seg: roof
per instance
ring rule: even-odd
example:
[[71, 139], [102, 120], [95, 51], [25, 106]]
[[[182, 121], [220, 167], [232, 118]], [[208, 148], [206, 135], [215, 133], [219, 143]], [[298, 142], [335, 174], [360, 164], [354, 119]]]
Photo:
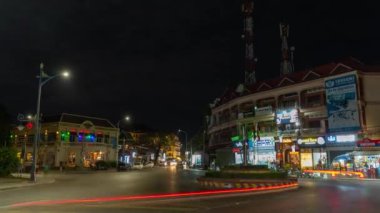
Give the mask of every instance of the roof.
[[363, 72], [376, 72], [380, 73], [380, 66], [369, 66], [352, 57], [347, 58], [339, 59], [335, 61], [308, 69], [280, 76], [276, 78], [265, 80], [259, 81], [254, 84], [248, 86], [246, 90], [242, 93], [235, 92], [235, 89], [230, 88], [226, 89], [221, 97], [219, 102], [215, 104], [215, 107], [219, 106], [225, 103], [238, 97], [260, 92], [270, 90], [295, 84], [303, 82], [327, 77], [356, 70], [359, 70]]
[[43, 123], [58, 122], [63, 122], [70, 123], [81, 124], [86, 121], [88, 121], [92, 122], [95, 126], [99, 126], [112, 128], [116, 128], [109, 120], [101, 118], [98, 118], [80, 115], [71, 114], [65, 113], [60, 114], [62, 115], [43, 116], [42, 121]]

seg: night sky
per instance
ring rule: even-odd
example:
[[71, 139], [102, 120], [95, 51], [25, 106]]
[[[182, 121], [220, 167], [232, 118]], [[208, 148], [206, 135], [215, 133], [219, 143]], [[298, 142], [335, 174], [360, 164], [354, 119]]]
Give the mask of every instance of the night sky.
[[[105, 0], [101, 1], [91, 0], [0, 0], [0, 81], [1, 95], [0, 103], [5, 105], [14, 118], [19, 113], [35, 113], [36, 106], [39, 63], [44, 61], [46, 72], [52, 75], [63, 69], [70, 69], [72, 77], [68, 80], [55, 78], [44, 86], [40, 111], [46, 116], [63, 112], [106, 118], [115, 123], [126, 114], [131, 115], [134, 123], [143, 123], [153, 128], [174, 131], [180, 128], [192, 134], [201, 126], [203, 114], [211, 102], [222, 94], [225, 88], [243, 81], [244, 73], [244, 44], [241, 38], [242, 28], [241, 0]], [[255, 40], [255, 52], [258, 59], [257, 78], [261, 80], [278, 76], [280, 64], [280, 48], [279, 23], [284, 21], [290, 24], [290, 35], [289, 46], [295, 46], [295, 62], [296, 70], [300, 70], [348, 56], [353, 56], [367, 64], [379, 64], [380, 36], [379, 24], [380, 18], [376, 1], [302, 1], [258, 0], [255, 4], [254, 16]]]

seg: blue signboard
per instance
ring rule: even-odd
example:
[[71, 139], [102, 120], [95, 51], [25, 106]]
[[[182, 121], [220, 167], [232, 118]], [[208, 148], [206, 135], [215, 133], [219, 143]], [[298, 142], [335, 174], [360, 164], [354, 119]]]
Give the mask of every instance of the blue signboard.
[[360, 129], [359, 114], [358, 109], [356, 89], [356, 75], [352, 74], [341, 77], [330, 79], [325, 81], [326, 95], [328, 117], [329, 129], [330, 132], [355, 131]]
[[298, 113], [297, 109], [288, 109], [286, 110], [277, 110], [276, 115], [276, 122], [278, 125], [283, 124], [287, 124], [294, 123], [298, 122]]

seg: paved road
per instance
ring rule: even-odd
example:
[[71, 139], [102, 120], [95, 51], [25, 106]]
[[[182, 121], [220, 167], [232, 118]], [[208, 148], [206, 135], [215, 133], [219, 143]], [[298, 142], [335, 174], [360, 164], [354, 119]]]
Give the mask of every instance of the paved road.
[[[254, 212], [343, 212], [380, 212], [380, 182], [376, 181], [326, 181], [300, 180], [301, 189], [277, 193], [233, 197], [221, 196], [214, 198], [182, 198], [158, 200], [152, 199], [122, 201], [67, 204], [21, 207], [13, 208], [3, 207], [0, 211], [15, 213], [16, 212], [131, 212], [216, 212], [220, 213]], [[194, 179], [201, 173], [192, 171], [175, 171], [158, 168], [150, 171], [137, 171], [129, 173], [103, 173], [80, 175], [69, 175], [61, 177], [54, 184], [0, 192], [0, 206], [24, 201], [37, 200], [76, 199], [94, 197], [101, 197], [140, 194], [148, 194], [201, 190]]]
[[19, 202], [23, 202], [43, 200], [76, 199], [98, 197], [116, 196], [141, 194], [168, 193], [184, 191], [194, 191], [202, 189], [196, 181], [196, 178], [202, 175], [202, 171], [179, 170], [167, 168], [154, 168], [152, 169], [136, 170], [124, 172], [103, 171], [81, 174], [73, 174], [55, 175], [56, 182], [50, 184], [46, 184], [8, 190], [4, 190], [0, 191], [0, 206], [4, 206]]

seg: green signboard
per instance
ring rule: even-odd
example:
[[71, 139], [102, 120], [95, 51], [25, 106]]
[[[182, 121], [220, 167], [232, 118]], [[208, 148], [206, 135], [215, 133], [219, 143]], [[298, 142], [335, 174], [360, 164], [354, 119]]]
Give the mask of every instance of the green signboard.
[[236, 135], [236, 136], [231, 137], [231, 141], [234, 142], [240, 141], [241, 139], [240, 135]]

